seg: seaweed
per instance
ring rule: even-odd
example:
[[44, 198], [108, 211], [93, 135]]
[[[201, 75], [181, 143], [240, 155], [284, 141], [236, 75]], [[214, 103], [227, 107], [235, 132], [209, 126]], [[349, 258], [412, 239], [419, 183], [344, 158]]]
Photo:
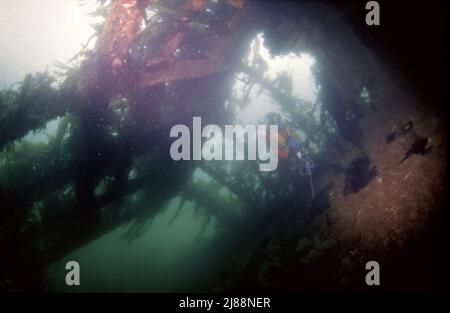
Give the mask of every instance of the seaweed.
[[[241, 246], [249, 245], [278, 220], [299, 209], [306, 210], [313, 205], [309, 200], [309, 182], [301, 179], [295, 165], [289, 163], [277, 173], [260, 173], [256, 162], [213, 163], [197, 162], [178, 163], [170, 159], [168, 137], [170, 127], [184, 122], [199, 114], [208, 122], [222, 124], [233, 121], [233, 111], [246, 103], [245, 95], [240, 99], [230, 91], [236, 75], [244, 73], [247, 91], [256, 83], [276, 102], [292, 125], [305, 133], [307, 147], [319, 168], [328, 166], [325, 160], [326, 146], [340, 136], [358, 146], [361, 140], [358, 123], [363, 114], [356, 102], [344, 101], [337, 88], [337, 78], [324, 62], [320, 64], [326, 84], [322, 82], [322, 104], [315, 103], [312, 110], [304, 110], [305, 103], [292, 95], [292, 77], [284, 72], [272, 81], [264, 76], [264, 63], [248, 65], [242, 63], [245, 52], [258, 30], [265, 29], [271, 52], [279, 55], [282, 49], [294, 49], [293, 44], [302, 34], [284, 32], [298, 20], [290, 18], [289, 23], [273, 29], [267, 27], [268, 16], [261, 9], [268, 4], [230, 1], [212, 6], [220, 25], [205, 36], [196, 33], [203, 17], [195, 10], [187, 15], [193, 18], [191, 25], [180, 19], [182, 1], [167, 2], [167, 8], [157, 7], [151, 19], [165, 19], [158, 28], [151, 20], [140, 33], [136, 26], [147, 19], [140, 11], [133, 15], [127, 39], [123, 39], [120, 34], [127, 31], [117, 25], [118, 6], [109, 7], [101, 0], [98, 14], [106, 14], [106, 22], [99, 26], [97, 46], [91, 51], [84, 49], [73, 58], [81, 63], [72, 67], [61, 65], [60, 82], [47, 72], [27, 75], [17, 89], [0, 91], [0, 198], [2, 217], [0, 224], [0, 280], [24, 290], [42, 289], [42, 276], [46, 267], [68, 253], [118, 226], [131, 223], [123, 239], [128, 242], [135, 240], [156, 215], [164, 210], [171, 199], [178, 197], [182, 198], [179, 208], [168, 224], [176, 220], [187, 201], [192, 202], [198, 217], [204, 221], [198, 236], [202, 236], [211, 221], [215, 220], [222, 235], [230, 241], [238, 237], [247, 238]], [[375, 174], [366, 156], [362, 156], [347, 169], [349, 191], [357, 193]], [[60, 120], [56, 134], [50, 134], [48, 143], [31, 143], [23, 138], [27, 133], [43, 129], [47, 123], [58, 116]], [[193, 180], [195, 170], [202, 170], [209, 178], [209, 182]], [[198, 48], [194, 43], [203, 38], [202, 54], [194, 58], [191, 52]], [[28, 272], [16, 272], [16, 268], [32, 271], [38, 268], [35, 281], [30, 282]], [[151, 11], [153, 1], [137, 1]], [[277, 14], [289, 13], [289, 6], [283, 4]], [[186, 54], [178, 58], [173, 54], [181, 48]], [[315, 109], [320, 110], [320, 121], [313, 118]], [[317, 255], [312, 254], [303, 260], [310, 263]], [[318, 247], [320, 251], [333, 248], [325, 244]], [[147, 45], [155, 50], [136, 49]], [[275, 47], [278, 40], [283, 42], [282, 48]], [[24, 266], [29, 262], [35, 262], [36, 267]], [[318, 196], [327, 191], [318, 187]], [[350, 112], [351, 119], [341, 112]], [[228, 99], [229, 108], [223, 107]]]

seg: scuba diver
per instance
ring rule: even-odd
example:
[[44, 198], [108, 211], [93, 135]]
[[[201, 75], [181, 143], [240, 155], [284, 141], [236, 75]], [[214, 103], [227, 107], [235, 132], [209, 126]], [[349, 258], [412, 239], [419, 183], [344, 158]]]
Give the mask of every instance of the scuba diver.
[[315, 196], [314, 191], [312, 177], [312, 171], [314, 167], [314, 164], [311, 158], [307, 152], [298, 135], [295, 130], [285, 124], [282, 120], [280, 114], [276, 113], [269, 113], [267, 116], [267, 120], [270, 125], [278, 125], [278, 155], [281, 160], [285, 159], [288, 163], [292, 164], [294, 168], [300, 167], [299, 170], [300, 174], [305, 177], [308, 176], [313, 201]]

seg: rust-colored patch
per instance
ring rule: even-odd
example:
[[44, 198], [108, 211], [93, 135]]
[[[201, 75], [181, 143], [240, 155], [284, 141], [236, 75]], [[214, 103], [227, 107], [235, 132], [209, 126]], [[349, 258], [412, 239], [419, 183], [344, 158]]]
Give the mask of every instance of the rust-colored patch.
[[[188, 24], [189, 18], [175, 18], [172, 25], [168, 23], [168, 36], [161, 52], [151, 56], [145, 61], [145, 65], [138, 71], [130, 69], [126, 63], [130, 48], [135, 41], [136, 37], [145, 18], [145, 7], [159, 2], [144, 0], [117, 0], [113, 4], [107, 18], [104, 29], [99, 39], [96, 59], [90, 61], [90, 65], [86, 67], [84, 76], [79, 83], [79, 88], [84, 91], [94, 90], [106, 92], [108, 97], [114, 96], [122, 92], [138, 87], [146, 87], [162, 83], [179, 80], [198, 78], [226, 70], [229, 66], [229, 57], [226, 55], [232, 53], [233, 38], [232, 34], [238, 26], [240, 12], [236, 13], [229, 21], [224, 21], [229, 27], [229, 34], [225, 34], [218, 38], [216, 43], [206, 51], [203, 59], [189, 60], [191, 59], [175, 60], [174, 54], [188, 31]], [[188, 0], [179, 3], [182, 10], [194, 12], [203, 10], [206, 4], [206, 0]], [[245, 1], [228, 1], [229, 4], [242, 9]], [[106, 88], [99, 88], [99, 84]], [[154, 44], [150, 41], [147, 45]]]

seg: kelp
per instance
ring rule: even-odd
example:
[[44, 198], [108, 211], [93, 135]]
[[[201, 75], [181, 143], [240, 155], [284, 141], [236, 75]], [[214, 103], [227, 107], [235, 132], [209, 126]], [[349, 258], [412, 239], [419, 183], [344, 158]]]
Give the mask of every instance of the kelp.
[[[177, 218], [187, 202], [192, 202], [199, 218], [204, 219], [200, 237], [213, 219], [226, 234], [238, 230], [248, 234], [248, 242], [281, 212], [299, 206], [298, 198], [303, 198], [302, 209], [310, 204], [309, 186], [289, 163], [278, 173], [260, 173], [256, 162], [215, 163], [175, 162], [170, 159], [168, 137], [170, 127], [190, 120], [193, 115], [201, 115], [205, 121], [220, 124], [233, 123], [233, 104], [225, 108], [224, 101], [245, 106], [246, 99], [232, 99], [230, 91], [236, 73], [245, 73], [247, 84], [259, 84], [280, 106], [293, 125], [306, 133], [308, 149], [313, 153], [312, 144], [323, 147], [336, 136], [336, 127], [342, 133], [349, 121], [338, 119], [332, 108], [331, 100], [323, 99], [320, 121], [312, 119], [313, 111], [305, 111], [306, 104], [293, 96], [290, 77], [282, 75], [272, 81], [262, 76], [263, 64], [243, 65], [241, 61], [250, 41], [261, 27], [266, 29], [269, 44], [284, 33], [282, 29], [267, 29], [267, 20], [263, 3], [248, 4], [243, 1], [203, 2], [215, 12], [216, 29], [203, 10], [189, 9], [189, 1], [169, 1], [152, 6], [155, 1], [140, 1], [131, 15], [122, 15], [121, 0], [108, 7], [104, 1], [98, 15], [106, 14], [106, 21], [98, 30], [96, 47], [91, 51], [83, 50], [75, 57], [81, 59], [80, 66], [62, 68], [59, 86], [48, 73], [27, 76], [17, 90], [0, 91], [0, 148], [10, 145], [0, 153], [0, 198], [2, 216], [0, 238], [1, 245], [11, 238], [18, 238], [31, 247], [21, 255], [20, 246], [6, 245], [0, 256], [8, 265], [0, 270], [0, 278], [9, 276], [9, 270], [18, 263], [25, 264], [30, 259], [40, 262], [41, 269], [73, 250], [120, 225], [131, 223], [123, 239], [130, 242], [138, 237], [148, 223], [175, 197], [181, 197], [180, 205], [171, 222]], [[61, 119], [55, 134], [50, 135], [48, 143], [32, 143], [22, 139], [29, 131], [41, 129], [57, 116]], [[195, 47], [193, 38], [215, 38], [201, 43], [203, 50], [200, 56], [193, 57], [190, 52]], [[195, 168], [202, 170], [212, 181], [194, 181]], [[21, 289], [28, 286], [26, 279], [17, 274], [12, 278]], [[129, 24], [119, 26], [118, 19], [121, 15], [131, 19]], [[155, 14], [148, 20], [143, 11], [154, 10]], [[212, 29], [205, 32], [201, 25], [210, 25]], [[292, 42], [298, 35], [288, 34]], [[145, 29], [139, 28], [144, 20]]]
[[47, 122], [57, 117], [65, 112], [65, 103], [61, 102], [59, 90], [54, 86], [55, 80], [50, 74], [45, 72], [32, 75], [27, 75], [19, 86], [17, 90], [6, 90], [0, 91], [0, 150], [7, 144], [23, 136], [31, 130], [37, 130], [43, 128]]

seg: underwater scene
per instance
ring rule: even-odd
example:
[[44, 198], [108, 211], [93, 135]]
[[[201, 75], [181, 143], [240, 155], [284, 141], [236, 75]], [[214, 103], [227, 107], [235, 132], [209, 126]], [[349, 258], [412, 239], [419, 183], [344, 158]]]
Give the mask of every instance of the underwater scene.
[[[446, 5], [436, 1], [411, 5], [398, 1], [287, 1], [204, 0], [0, 0], [0, 293], [46, 292], [53, 293], [113, 293], [342, 292], [431, 292], [448, 290], [448, 240], [446, 116], [447, 94]], [[394, 21], [403, 10], [424, 19], [408, 23]]]

